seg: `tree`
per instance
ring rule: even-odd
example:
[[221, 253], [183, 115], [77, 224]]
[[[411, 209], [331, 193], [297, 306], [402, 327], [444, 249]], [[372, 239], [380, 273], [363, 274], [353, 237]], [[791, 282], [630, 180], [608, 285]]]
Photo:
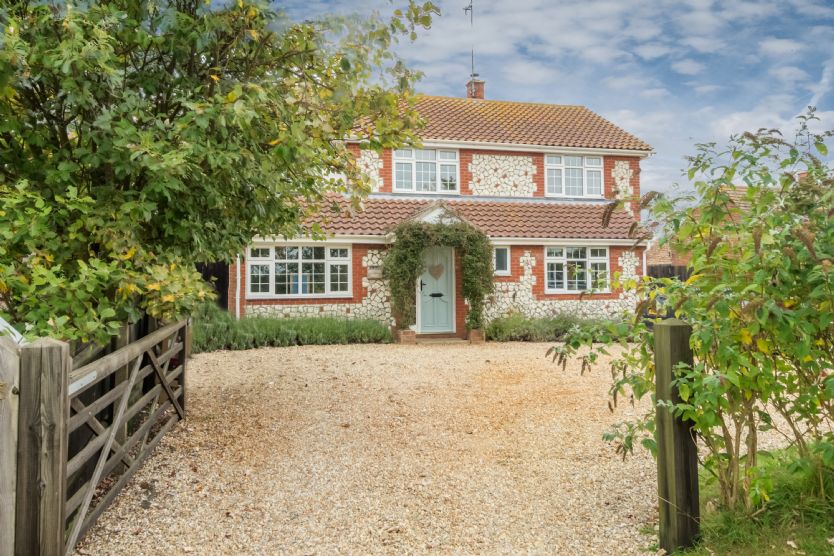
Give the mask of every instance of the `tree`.
[[429, 2], [399, 10], [387, 21], [377, 14], [362, 20], [337, 16], [296, 23], [264, 2], [242, 0], [222, 5], [198, 0], [116, 0], [100, 2], [7, 2], [0, 12], [0, 281], [0, 314], [28, 332], [70, 338], [103, 338], [140, 309], [164, 318], [186, 311], [209, 293], [193, 271], [193, 261], [229, 259], [257, 235], [296, 234], [305, 214], [325, 202], [327, 191], [365, 193], [368, 185], [342, 141], [349, 135], [376, 149], [411, 141], [420, 122], [414, 110], [411, 87], [416, 75], [391, 53], [391, 47], [404, 37], [414, 39], [419, 28], [429, 26], [436, 8]]
[[692, 325], [693, 366], [678, 369], [676, 380], [682, 403], [653, 407], [642, 419], [621, 425], [607, 435], [625, 455], [639, 442], [653, 450], [654, 411], [671, 411], [692, 423], [706, 453], [703, 463], [717, 481], [724, 506], [751, 510], [767, 501], [772, 480], [759, 465], [758, 433], [769, 428], [782, 434], [799, 455], [794, 465], [817, 470], [820, 480], [834, 469], [834, 300], [834, 173], [819, 157], [828, 155], [825, 141], [833, 133], [813, 134], [807, 124], [815, 119], [813, 109], [802, 120], [795, 139], [786, 139], [775, 129], [735, 136], [726, 148], [700, 144], [687, 172], [696, 194], [653, 199], [650, 215], [674, 251], [691, 254], [691, 277], [684, 282], [673, 279], [650, 280], [634, 285], [641, 300], [632, 323], [615, 325], [605, 330], [577, 330], [565, 346], [553, 350], [560, 361], [596, 340], [585, 362], [591, 363], [612, 344], [621, 343], [623, 350], [613, 363], [612, 403], [625, 396], [654, 396], [653, 334], [642, 318], [645, 310], [663, 303], [660, 314], [669, 309]]

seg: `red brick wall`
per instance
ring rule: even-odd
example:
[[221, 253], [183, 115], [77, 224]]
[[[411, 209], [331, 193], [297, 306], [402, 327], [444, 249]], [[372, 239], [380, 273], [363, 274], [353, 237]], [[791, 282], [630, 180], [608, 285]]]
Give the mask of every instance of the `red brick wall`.
[[383, 165], [380, 171], [380, 175], [382, 183], [379, 191], [388, 193], [392, 192], [393, 182], [393, 160], [392, 162], [393, 153], [392, 149], [384, 149], [384, 150], [381, 156]]

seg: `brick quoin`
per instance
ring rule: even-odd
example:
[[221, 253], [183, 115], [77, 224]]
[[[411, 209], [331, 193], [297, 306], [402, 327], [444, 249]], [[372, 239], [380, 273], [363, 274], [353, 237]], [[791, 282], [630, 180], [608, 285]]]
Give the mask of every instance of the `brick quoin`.
[[616, 196], [616, 185], [612, 174], [616, 161], [627, 161], [632, 171], [631, 187], [637, 199], [631, 202], [632, 211], [636, 219], [639, 219], [640, 205], [639, 199], [641, 195], [640, 180], [640, 157], [612, 156], [608, 155], [604, 157], [604, 195], [606, 199], [614, 199]]

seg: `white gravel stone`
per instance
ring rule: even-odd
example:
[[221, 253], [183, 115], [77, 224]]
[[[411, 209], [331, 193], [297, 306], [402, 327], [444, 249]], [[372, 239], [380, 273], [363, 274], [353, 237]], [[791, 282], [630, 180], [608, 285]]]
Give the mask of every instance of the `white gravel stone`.
[[78, 554], [323, 554], [640, 554], [653, 541], [640, 530], [657, 519], [655, 463], [643, 452], [623, 462], [600, 438], [606, 428], [645, 410], [625, 405], [611, 415], [606, 406], [610, 376], [603, 363], [583, 377], [573, 361], [564, 372], [544, 356], [547, 344], [311, 346], [196, 355], [189, 369], [188, 420], [175, 428], [85, 539]]

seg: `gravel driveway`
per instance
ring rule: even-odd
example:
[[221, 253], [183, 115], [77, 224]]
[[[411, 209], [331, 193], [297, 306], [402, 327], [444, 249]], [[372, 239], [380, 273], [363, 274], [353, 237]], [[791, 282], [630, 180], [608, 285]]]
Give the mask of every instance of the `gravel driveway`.
[[655, 521], [656, 476], [653, 460], [643, 452], [623, 463], [600, 438], [604, 428], [634, 414], [625, 406], [612, 415], [606, 407], [609, 372], [604, 365], [581, 377], [576, 364], [563, 371], [544, 357], [546, 344], [435, 345], [311, 346], [196, 355], [189, 369], [188, 419], [170, 434], [78, 548], [80, 554], [408, 554], [412, 553], [491, 554], [640, 554], [654, 540], [639, 531]]

